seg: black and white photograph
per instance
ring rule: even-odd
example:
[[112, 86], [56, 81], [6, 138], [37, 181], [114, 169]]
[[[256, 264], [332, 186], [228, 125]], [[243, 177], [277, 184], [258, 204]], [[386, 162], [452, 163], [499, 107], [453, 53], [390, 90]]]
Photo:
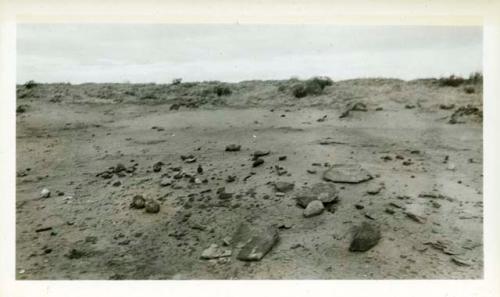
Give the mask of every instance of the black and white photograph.
[[483, 30], [481, 26], [328, 25], [218, 24], [187, 24], [28, 23], [16, 25], [16, 120], [15, 276], [17, 280], [309, 280], [483, 279]]

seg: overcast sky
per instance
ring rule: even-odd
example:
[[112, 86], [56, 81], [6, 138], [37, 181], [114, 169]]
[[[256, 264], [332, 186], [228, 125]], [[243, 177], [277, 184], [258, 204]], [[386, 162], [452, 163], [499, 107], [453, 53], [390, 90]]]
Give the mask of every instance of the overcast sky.
[[23, 24], [17, 26], [17, 82], [22, 83], [32, 79], [41, 82], [151, 82], [164, 83], [178, 77], [186, 81], [218, 80], [223, 81], [236, 81], [258, 79], [285, 79], [295, 76], [303, 78], [319, 75], [329, 76], [335, 80], [363, 77], [389, 77], [409, 79], [457, 74], [467, 75], [471, 72], [482, 70], [482, 28], [478, 27], [338, 26], [298, 25], [174, 25], [116, 24], [57, 24], [53, 25]]

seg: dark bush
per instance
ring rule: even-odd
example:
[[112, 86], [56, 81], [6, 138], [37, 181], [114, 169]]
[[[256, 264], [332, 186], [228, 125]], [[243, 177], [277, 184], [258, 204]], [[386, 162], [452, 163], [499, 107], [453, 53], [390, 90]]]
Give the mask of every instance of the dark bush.
[[474, 83], [482, 83], [483, 79], [483, 77], [482, 73], [478, 72], [474, 72], [469, 75], [468, 81]]
[[451, 75], [451, 76], [443, 78], [438, 79], [440, 86], [444, 86], [457, 87], [461, 85], [465, 82], [465, 79], [461, 77], [453, 75]]
[[172, 85], [177, 85], [181, 84], [182, 80], [182, 78], [174, 78], [172, 81]]
[[292, 94], [297, 98], [301, 98], [310, 95], [318, 95], [322, 93], [323, 89], [327, 86], [334, 84], [329, 78], [325, 77], [315, 77], [303, 82], [298, 83], [292, 86]]
[[213, 92], [218, 96], [224, 96], [229, 95], [233, 92], [231, 90], [228, 86], [222, 85], [217, 85], [213, 88]]
[[38, 86], [38, 82], [37, 84], [34, 80], [31, 80], [27, 82], [23, 85], [28, 89], [30, 89], [35, 87]]
[[470, 94], [475, 93], [475, 88], [471, 86], [468, 86], [464, 88], [465, 93]]

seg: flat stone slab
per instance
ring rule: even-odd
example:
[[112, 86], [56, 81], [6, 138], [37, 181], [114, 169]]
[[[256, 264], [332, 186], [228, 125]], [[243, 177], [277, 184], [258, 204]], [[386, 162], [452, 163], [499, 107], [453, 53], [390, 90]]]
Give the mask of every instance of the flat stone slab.
[[363, 222], [360, 226], [355, 229], [354, 235], [349, 248], [349, 251], [354, 252], [362, 252], [367, 251], [373, 247], [380, 241], [381, 235], [380, 229], [377, 225], [365, 222]]
[[248, 261], [260, 261], [272, 248], [279, 240], [279, 233], [277, 228], [273, 226], [269, 226], [259, 230], [252, 228], [245, 224], [241, 224], [238, 228], [232, 238], [232, 244], [237, 247], [242, 246], [237, 256], [237, 260]]
[[369, 172], [364, 169], [358, 164], [334, 164], [330, 169], [326, 170], [323, 174], [323, 180], [327, 181], [339, 183], [359, 183], [367, 181], [373, 178], [372, 177]]
[[231, 250], [221, 248], [216, 244], [211, 244], [209, 247], [202, 252], [201, 257], [203, 259], [215, 259], [223, 257], [230, 257], [232, 253]]
[[294, 198], [296, 201], [297, 205], [301, 206], [302, 208], [306, 208], [309, 203], [315, 200], [318, 200], [325, 204], [338, 202], [339, 198], [338, 195], [338, 191], [333, 183], [320, 182], [313, 185], [309, 187], [304, 187], [298, 191]]

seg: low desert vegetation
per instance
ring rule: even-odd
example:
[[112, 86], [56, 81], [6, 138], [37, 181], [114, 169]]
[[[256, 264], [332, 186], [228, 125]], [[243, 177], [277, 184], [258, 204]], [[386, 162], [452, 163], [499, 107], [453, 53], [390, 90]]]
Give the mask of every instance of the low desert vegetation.
[[[443, 77], [439, 79], [438, 80], [440, 86], [458, 87], [464, 84], [475, 84], [482, 83], [483, 79], [483, 74], [479, 72], [475, 72], [470, 74], [468, 78], [464, 78], [460, 76], [452, 75], [448, 77]], [[466, 89], [465, 92], [469, 93]]]
[[301, 98], [312, 95], [320, 95], [325, 87], [329, 86], [333, 84], [333, 82], [330, 78], [326, 77], [314, 77], [302, 82], [295, 83], [292, 87], [292, 94], [297, 98]]

